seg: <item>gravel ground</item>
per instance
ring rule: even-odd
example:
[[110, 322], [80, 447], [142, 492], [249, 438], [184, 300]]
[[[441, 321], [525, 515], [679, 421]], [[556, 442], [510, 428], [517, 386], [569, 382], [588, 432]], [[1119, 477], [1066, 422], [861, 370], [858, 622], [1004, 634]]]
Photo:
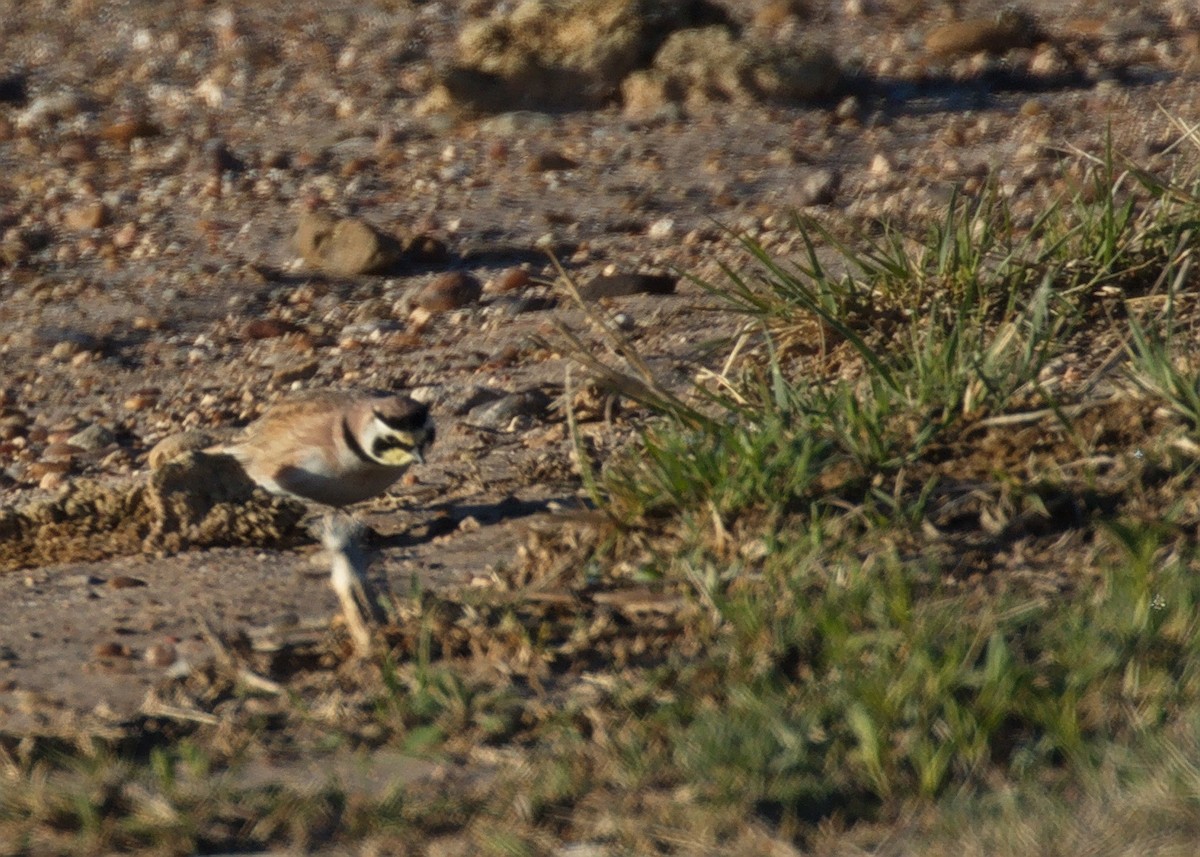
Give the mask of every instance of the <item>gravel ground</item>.
[[[19, 547], [16, 511], [82, 483], [122, 487], [146, 482], [148, 450], [174, 432], [245, 425], [281, 394], [313, 386], [406, 388], [432, 403], [440, 431], [433, 459], [390, 493], [359, 510], [378, 534], [373, 574], [393, 588], [466, 585], [513, 549], [525, 520], [580, 502], [572, 448], [563, 420], [565, 368], [556, 325], [601, 341], [557, 279], [548, 250], [670, 383], [683, 383], [706, 342], [738, 325], [686, 279], [665, 295], [680, 270], [719, 280], [719, 263], [745, 264], [726, 228], [751, 236], [782, 257], [802, 246], [787, 224], [798, 209], [852, 242], [887, 221], [912, 227], [939, 215], [955, 190], [973, 196], [990, 184], [1013, 199], [1017, 218], [1031, 222], [1052, 199], [1078, 186], [1088, 154], [1103, 153], [1106, 137], [1145, 168], [1166, 173], [1196, 159], [1173, 119], [1194, 122], [1200, 16], [1190, 2], [1068, 3], [1029, 19], [984, 2], [941, 4], [921, 0], [680, 4], [685, 24], [723, 21], [719, 49], [747, 46], [745, 75], [730, 82], [718, 61], [647, 65], [676, 22], [640, 28], [630, 69], [592, 62], [566, 27], [614, 12], [640, 22], [633, 0], [587, 0], [575, 17], [499, 2], [173, 4], [171, 16], [151, 0], [33, 0], [7, 12], [0, 70], [0, 535]], [[327, 620], [336, 604], [314, 550], [242, 544], [198, 550], [61, 555], [53, 566], [28, 567], [13, 550], [0, 581], [0, 723], [10, 732], [106, 727], [136, 714], [148, 689], [177, 664], [206, 657], [199, 619], [228, 630]], [[543, 37], [558, 41], [587, 109], [535, 112], [536, 96], [562, 101], [561, 73], [467, 56], [517, 8], [540, 12]], [[605, 399], [577, 368], [573, 404], [598, 461], [633, 434], [629, 411], [605, 420]], [[487, 73], [489, 102], [464, 97], [459, 81]]]

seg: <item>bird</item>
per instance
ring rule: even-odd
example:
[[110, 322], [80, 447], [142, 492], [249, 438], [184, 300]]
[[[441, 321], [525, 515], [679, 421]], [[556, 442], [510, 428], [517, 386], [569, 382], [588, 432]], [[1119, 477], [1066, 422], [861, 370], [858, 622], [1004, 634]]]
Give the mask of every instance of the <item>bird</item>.
[[269, 407], [234, 443], [208, 448], [207, 453], [232, 455], [250, 479], [270, 492], [339, 509], [382, 494], [415, 463], [424, 464], [425, 452], [435, 439], [435, 429], [428, 406], [400, 393], [391, 395], [351, 391], [315, 390], [287, 398]]

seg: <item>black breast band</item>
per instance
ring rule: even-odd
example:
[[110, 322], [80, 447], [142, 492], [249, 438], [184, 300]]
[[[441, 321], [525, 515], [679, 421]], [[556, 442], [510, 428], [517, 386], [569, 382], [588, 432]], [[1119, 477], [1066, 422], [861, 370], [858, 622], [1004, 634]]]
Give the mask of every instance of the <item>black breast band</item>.
[[368, 464], [372, 464], [377, 463], [365, 451], [358, 442], [344, 417], [342, 423], [342, 433], [343, 439], [347, 446], [356, 457], [361, 461]]

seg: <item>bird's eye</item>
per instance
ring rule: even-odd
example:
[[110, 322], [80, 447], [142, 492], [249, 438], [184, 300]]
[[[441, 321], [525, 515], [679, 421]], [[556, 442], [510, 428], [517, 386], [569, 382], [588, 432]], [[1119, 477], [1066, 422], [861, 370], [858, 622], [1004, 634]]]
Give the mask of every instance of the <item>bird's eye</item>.
[[398, 449], [405, 450], [409, 450], [413, 448], [412, 438], [405, 434], [389, 434], [377, 437], [372, 444], [372, 450], [378, 457], [389, 451]]

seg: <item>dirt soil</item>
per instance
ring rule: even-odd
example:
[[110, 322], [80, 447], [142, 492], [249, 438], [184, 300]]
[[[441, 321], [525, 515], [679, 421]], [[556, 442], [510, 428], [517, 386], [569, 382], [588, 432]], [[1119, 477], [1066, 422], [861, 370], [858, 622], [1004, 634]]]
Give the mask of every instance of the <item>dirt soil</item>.
[[[820, 45], [838, 71], [801, 100], [796, 89], [722, 83], [715, 69], [591, 80], [599, 106], [541, 114], [503, 88], [484, 106], [455, 100], [456, 39], [469, 22], [506, 14], [517, 4], [499, 2], [179, 3], [170, 16], [150, 0], [34, 0], [7, 11], [0, 55], [0, 426], [0, 731], [11, 734], [114, 728], [139, 713], [152, 687], [212, 656], [204, 626], [227, 633], [328, 624], [337, 607], [315, 542], [299, 529], [290, 540], [244, 528], [228, 538], [106, 538], [112, 528], [56, 497], [87, 484], [125, 499], [151, 479], [146, 456], [159, 440], [184, 430], [240, 427], [294, 388], [406, 388], [432, 403], [439, 431], [432, 458], [389, 494], [356, 509], [375, 532], [372, 576], [391, 591], [468, 586], [511, 557], [530, 524], [584, 504], [564, 409], [574, 407], [596, 462], [634, 436], [637, 409], [609, 399], [576, 364], [568, 397], [560, 325], [602, 348], [603, 338], [561, 283], [547, 251], [557, 256], [593, 311], [609, 315], [668, 384], [684, 385], [712, 341], [735, 330], [740, 321], [678, 271], [720, 281], [719, 264], [748, 264], [725, 228], [754, 237], [781, 257], [800, 249], [788, 217], [801, 210], [851, 241], [888, 221], [911, 226], [939, 213], [954, 189], [974, 195], [993, 182], [1029, 220], [1077, 182], [1086, 163], [1073, 150], [1101, 154], [1109, 132], [1115, 149], [1164, 174], [1195, 153], [1170, 118], [1194, 121], [1200, 19], [1187, 2], [1058, 4], [1014, 37], [994, 3], [863, 0], [716, 4], [738, 45]], [[312, 211], [368, 223], [381, 248], [344, 265], [292, 241], [299, 222]], [[32, 531], [23, 515], [38, 501], [57, 526]], [[678, 284], [666, 295], [662, 279], [612, 278], [613, 274], [670, 275]], [[583, 4], [636, 13], [638, 3]]]

